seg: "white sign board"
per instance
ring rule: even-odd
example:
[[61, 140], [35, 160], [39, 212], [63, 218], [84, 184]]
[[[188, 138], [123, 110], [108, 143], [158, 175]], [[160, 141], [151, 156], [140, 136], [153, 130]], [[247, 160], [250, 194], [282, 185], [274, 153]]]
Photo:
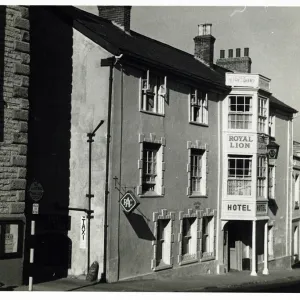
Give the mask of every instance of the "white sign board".
[[82, 216], [81, 218], [80, 229], [80, 249], [86, 249], [87, 245], [87, 220], [86, 216]]
[[39, 204], [37, 203], [33, 203], [32, 208], [32, 214], [39, 214]]
[[231, 133], [226, 135], [227, 142], [226, 144], [227, 150], [226, 148], [227, 152], [232, 153], [247, 154], [251, 153], [256, 152], [257, 139], [255, 135], [253, 134], [249, 134]]
[[251, 219], [255, 216], [256, 212], [256, 210], [255, 201], [242, 201], [232, 200], [223, 200], [222, 205], [222, 219], [231, 219], [244, 220]]

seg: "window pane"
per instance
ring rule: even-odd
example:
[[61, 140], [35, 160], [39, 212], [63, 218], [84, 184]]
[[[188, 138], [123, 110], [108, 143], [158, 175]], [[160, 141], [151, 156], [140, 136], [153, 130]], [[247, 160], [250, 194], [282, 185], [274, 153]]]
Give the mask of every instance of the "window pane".
[[16, 253], [18, 249], [18, 231], [19, 225], [17, 224], [8, 224], [4, 225], [4, 224], [1, 226], [5, 226], [4, 248], [4, 253]]

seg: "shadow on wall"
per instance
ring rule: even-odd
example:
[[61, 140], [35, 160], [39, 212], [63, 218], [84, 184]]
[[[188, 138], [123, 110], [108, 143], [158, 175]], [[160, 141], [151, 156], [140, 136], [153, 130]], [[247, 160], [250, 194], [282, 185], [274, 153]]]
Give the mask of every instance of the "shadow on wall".
[[4, 110], [5, 104], [3, 92], [3, 88], [4, 80], [3, 82], [4, 72], [4, 39], [5, 35], [6, 15], [6, 6], [0, 6], [0, 142], [4, 142]]
[[57, 208], [56, 203], [63, 207], [69, 207], [69, 181], [70, 135], [72, 76], [72, 37], [73, 33], [71, 25], [57, 17], [50, 7], [31, 6], [29, 10], [30, 16], [30, 55], [31, 53], [29, 94], [30, 108], [29, 117], [27, 190], [34, 179], [43, 185], [44, 194], [39, 206], [39, 215], [35, 215], [36, 221], [35, 257], [33, 270], [29, 264], [29, 250], [31, 245], [30, 236], [30, 222], [33, 217], [31, 213], [32, 207], [32, 201], [27, 193], [26, 198], [26, 217], [27, 221], [25, 241], [24, 266], [24, 282], [28, 283], [28, 276], [32, 274], [34, 283], [52, 280], [67, 276], [70, 267], [72, 244], [67, 235], [70, 228], [70, 218], [67, 210], [61, 210]]
[[140, 214], [135, 213], [131, 213], [130, 215], [125, 214], [128, 220], [135, 232], [138, 237], [138, 238], [151, 241], [154, 240], [155, 240], [155, 238], [153, 234], [146, 221], [144, 216]]

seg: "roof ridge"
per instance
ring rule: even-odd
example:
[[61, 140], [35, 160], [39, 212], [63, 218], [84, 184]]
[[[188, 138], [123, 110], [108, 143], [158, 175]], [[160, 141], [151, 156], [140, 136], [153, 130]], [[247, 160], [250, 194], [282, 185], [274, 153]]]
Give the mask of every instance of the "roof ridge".
[[155, 39], [142, 34], [132, 30], [130, 30], [130, 33], [134, 33], [132, 34], [137, 35], [144, 38], [155, 42], [173, 50], [175, 50], [182, 53], [186, 55], [194, 58], [196, 62], [201, 63], [201, 64], [214, 72], [219, 75], [219, 73], [212, 68], [209, 67], [199, 60], [194, 57], [194, 55], [183, 50], [182, 50], [170, 45]]

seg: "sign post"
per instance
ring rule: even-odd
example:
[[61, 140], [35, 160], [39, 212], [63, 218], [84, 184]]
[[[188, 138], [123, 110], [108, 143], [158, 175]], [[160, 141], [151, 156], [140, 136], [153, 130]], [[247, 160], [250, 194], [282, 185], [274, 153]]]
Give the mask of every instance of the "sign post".
[[44, 191], [42, 186], [39, 182], [35, 181], [33, 181], [30, 186], [28, 191], [30, 197], [35, 203], [32, 204], [32, 210], [31, 231], [31, 238], [30, 259], [30, 271], [31, 273], [29, 277], [29, 291], [33, 291], [33, 276], [34, 250], [33, 241], [35, 234], [35, 221], [33, 217], [33, 215], [38, 215], [39, 213], [39, 203], [36, 202], [38, 202], [42, 199]]

